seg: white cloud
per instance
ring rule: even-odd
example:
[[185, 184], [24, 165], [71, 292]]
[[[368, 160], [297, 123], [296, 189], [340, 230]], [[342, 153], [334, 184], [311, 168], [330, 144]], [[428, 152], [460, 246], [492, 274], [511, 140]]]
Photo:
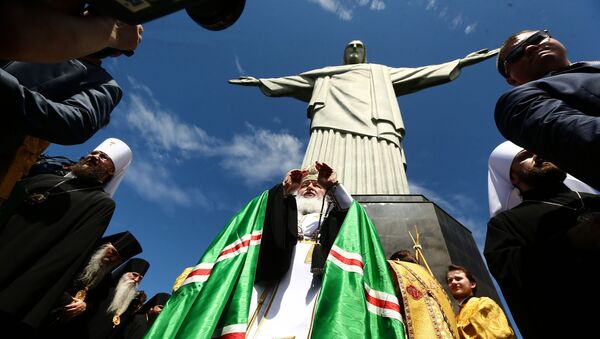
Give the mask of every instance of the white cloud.
[[337, 13], [338, 16], [341, 20], [346, 21], [351, 21], [353, 16], [353, 10], [349, 9], [342, 8], [338, 8]]
[[475, 32], [477, 25], [477, 23], [475, 22], [471, 24], [466, 26], [464, 32], [466, 33], [464, 34], [469, 34]]
[[144, 199], [159, 203], [163, 206], [175, 205], [186, 206], [199, 206], [206, 209], [212, 208], [213, 204], [198, 190], [190, 189], [184, 189], [178, 185], [172, 178], [170, 174], [164, 166], [156, 162], [149, 162], [143, 159], [136, 157], [136, 161], [134, 161], [128, 171], [125, 181], [135, 189]]
[[438, 19], [447, 24], [453, 29], [462, 30], [466, 34], [472, 34], [476, 29], [477, 23], [461, 12], [457, 13], [457, 11], [447, 6], [441, 5], [439, 0], [421, 0], [413, 2], [408, 2], [408, 4], [416, 4], [423, 7], [425, 11], [430, 11], [437, 14]]
[[234, 175], [240, 177], [244, 183], [252, 186], [279, 179], [291, 168], [298, 168], [301, 162], [304, 145], [298, 138], [285, 132], [274, 132], [247, 124], [246, 129], [227, 140], [210, 135], [200, 127], [181, 120], [177, 115], [162, 108], [148, 88], [135, 83], [132, 78], [132, 85], [136, 90], [126, 98], [124, 119], [126, 123], [121, 125], [132, 131], [143, 147], [136, 152], [136, 159], [129, 175], [129, 182], [141, 196], [153, 201], [160, 202], [168, 201], [178, 205], [208, 207], [212, 203], [198, 190], [179, 187], [171, 172], [176, 166], [168, 168], [156, 164], [167, 162], [176, 165], [198, 158], [213, 158], [225, 169]]
[[340, 6], [338, 1], [336, 0], [309, 0], [312, 2], [316, 3], [322, 7], [324, 9], [328, 11], [333, 12], [335, 13], [338, 7]]
[[303, 144], [295, 137], [284, 133], [279, 134], [263, 129], [259, 129], [249, 126], [252, 132], [251, 134], [239, 135], [235, 135], [231, 143], [220, 148], [220, 152], [225, 156], [222, 162], [223, 167], [244, 178], [247, 184], [267, 182], [271, 180], [275, 177], [282, 177], [289, 169], [301, 167], [302, 153]]
[[438, 16], [440, 19], [444, 19], [448, 14], [448, 9], [449, 8], [445, 7], [439, 12]]
[[190, 156], [190, 152], [205, 154], [209, 154], [213, 152], [214, 147], [219, 145], [220, 141], [215, 138], [210, 136], [202, 129], [196, 126], [192, 126], [180, 121], [178, 117], [166, 111], [162, 110], [158, 104], [151, 104], [155, 101], [151, 95], [142, 96], [138, 94], [131, 94], [129, 97], [128, 110], [126, 118], [129, 127], [137, 131], [153, 149], [167, 151], [167, 152], [176, 151], [185, 156]]
[[438, 6], [437, 5], [437, 1], [435, 0], [427, 0], [426, 9], [427, 10], [436, 10]]
[[462, 25], [463, 21], [463, 17], [462, 14], [458, 14], [452, 19], [451, 23], [453, 28], [457, 28]]
[[375, 10], [384, 10], [386, 7], [385, 3], [381, 0], [374, 0], [371, 2], [370, 9]]
[[241, 63], [238, 55], [236, 53], [235, 58], [235, 64], [239, 75], [245, 75], [246, 73], [244, 69], [241, 65]]
[[378, 10], [376, 11], [384, 10], [386, 6], [383, 0], [309, 0], [310, 2], [318, 4], [320, 7], [329, 12], [336, 14], [338, 18], [344, 21], [351, 21], [355, 13], [357, 7], [367, 7], [371, 10]]

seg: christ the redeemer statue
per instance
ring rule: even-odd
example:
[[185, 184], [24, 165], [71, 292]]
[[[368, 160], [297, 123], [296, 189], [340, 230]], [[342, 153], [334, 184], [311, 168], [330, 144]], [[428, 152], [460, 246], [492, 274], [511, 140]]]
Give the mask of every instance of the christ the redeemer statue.
[[448, 82], [459, 76], [461, 68], [480, 62], [497, 54], [497, 50], [489, 51], [485, 49], [469, 54], [464, 58], [437, 65], [432, 65], [413, 68], [394, 68], [383, 65], [366, 63], [366, 50], [362, 41], [352, 41], [346, 47], [344, 53], [344, 65], [327, 67], [305, 72], [295, 76], [259, 79], [243, 75], [237, 80], [228, 80], [232, 84], [258, 86], [265, 95], [275, 97], [287, 96], [308, 102], [307, 114], [311, 121], [310, 141], [301, 167], [306, 167], [318, 161], [327, 163], [338, 170], [338, 177], [352, 194], [409, 194], [406, 173], [406, 163], [401, 144], [405, 131], [398, 103], [396, 97]]

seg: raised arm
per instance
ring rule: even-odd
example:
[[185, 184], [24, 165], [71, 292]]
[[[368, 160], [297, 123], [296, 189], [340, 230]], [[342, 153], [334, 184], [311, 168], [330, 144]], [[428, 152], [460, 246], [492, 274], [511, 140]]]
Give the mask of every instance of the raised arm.
[[239, 79], [233, 79], [228, 81], [230, 84], [246, 86], [255, 86], [260, 88], [264, 95], [272, 97], [292, 97], [302, 101], [308, 102], [310, 101], [314, 84], [314, 79], [308, 76], [299, 76], [289, 76], [277, 78], [257, 78], [250, 76], [240, 76]]
[[462, 67], [468, 66], [478, 63], [487, 59], [498, 53], [498, 49], [490, 51], [483, 49], [469, 54], [464, 58], [453, 60], [442, 64], [430, 65], [413, 68], [390, 68], [390, 75], [396, 96], [412, 93], [426, 88], [443, 84], [451, 81], [457, 78], [460, 74]]
[[459, 61], [459, 67], [464, 67], [472, 65], [480, 62], [490, 58], [498, 54], [500, 48], [497, 48], [492, 50], [484, 49], [479, 50], [471, 53], [466, 56]]
[[240, 76], [239, 79], [232, 79], [227, 81], [231, 84], [246, 86], [258, 86], [260, 85], [260, 81], [256, 78], [251, 76]]
[[142, 25], [129, 25], [109, 17], [101, 16], [80, 16], [62, 12], [40, 1], [28, 1], [8, 0], [0, 2], [0, 47], [0, 59], [24, 61], [42, 63], [54, 63], [70, 59], [82, 57], [109, 47], [119, 50], [134, 50], [142, 40]]
[[19, 83], [17, 79], [6, 71], [0, 70], [0, 99], [7, 104], [6, 111], [12, 114], [6, 118], [22, 127], [27, 134], [60, 144], [77, 144], [85, 142], [98, 130], [109, 122], [111, 113], [121, 98], [122, 92], [118, 85], [106, 71], [100, 67], [87, 63], [83, 63], [86, 67], [86, 78], [78, 84], [82, 87], [75, 93], [69, 94], [69, 97], [63, 100], [52, 100], [36, 91], [31, 90]]

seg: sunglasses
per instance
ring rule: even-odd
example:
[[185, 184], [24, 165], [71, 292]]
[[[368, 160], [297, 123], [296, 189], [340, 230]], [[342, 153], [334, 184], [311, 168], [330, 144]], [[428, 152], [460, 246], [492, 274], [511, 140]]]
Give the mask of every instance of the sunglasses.
[[530, 45], [534, 45], [539, 43], [545, 39], [552, 37], [547, 30], [539, 30], [526, 39], [517, 44], [505, 57], [503, 63], [503, 75], [506, 77], [508, 74], [507, 65], [523, 56], [525, 52], [525, 48]]

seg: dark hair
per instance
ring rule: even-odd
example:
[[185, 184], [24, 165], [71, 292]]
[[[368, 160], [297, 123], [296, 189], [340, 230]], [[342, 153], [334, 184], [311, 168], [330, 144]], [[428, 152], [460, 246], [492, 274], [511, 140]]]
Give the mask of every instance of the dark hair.
[[390, 256], [390, 260], [397, 260], [414, 263], [418, 264], [417, 260], [416, 259], [413, 255], [411, 251], [407, 250], [399, 250]]
[[[477, 282], [475, 278], [470, 272], [469, 270], [462, 266], [451, 264], [448, 267], [448, 272], [453, 271], [460, 271], [464, 272], [467, 279], [472, 283], [476, 284]], [[477, 285], [475, 285], [475, 286], [472, 290], [474, 295], [477, 289]]]
[[504, 58], [501, 59], [501, 56], [505, 55], [506, 48], [513, 45], [516, 41], [518, 36], [524, 33], [537, 32], [534, 30], [523, 30], [509, 36], [504, 42], [501, 46], [496, 61], [496, 65], [498, 72], [505, 78], [509, 77], [507, 73], [506, 75], [504, 64]]

